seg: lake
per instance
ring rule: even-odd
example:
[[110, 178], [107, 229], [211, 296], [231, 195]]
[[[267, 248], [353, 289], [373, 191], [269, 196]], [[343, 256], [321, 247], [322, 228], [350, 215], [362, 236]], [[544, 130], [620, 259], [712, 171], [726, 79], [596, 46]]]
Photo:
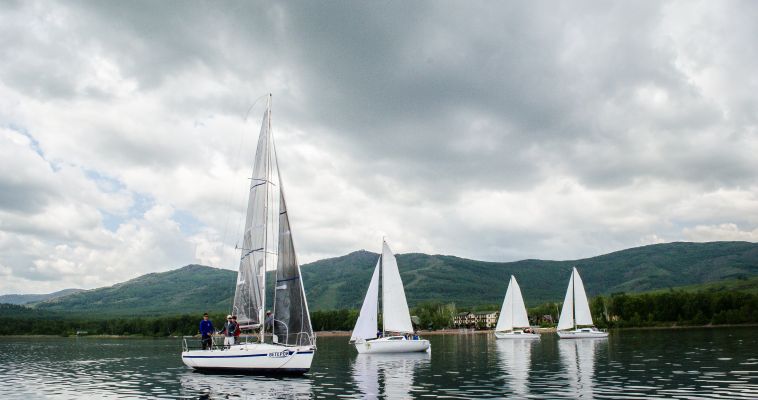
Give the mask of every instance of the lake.
[[180, 339], [34, 338], [3, 338], [0, 342], [0, 377], [3, 398], [110, 398], [290, 399], [309, 398], [488, 398], [518, 397], [525, 398], [611, 398], [618, 399], [648, 397], [673, 398], [758, 398], [758, 327], [621, 331], [612, 332], [608, 339], [558, 340], [555, 334], [545, 334], [540, 341], [497, 340], [490, 334], [431, 335], [432, 354], [380, 355], [358, 355], [344, 337], [324, 337], [318, 339], [318, 348], [311, 372], [302, 377], [275, 378], [271, 377], [210, 375], [189, 371], [180, 361]]

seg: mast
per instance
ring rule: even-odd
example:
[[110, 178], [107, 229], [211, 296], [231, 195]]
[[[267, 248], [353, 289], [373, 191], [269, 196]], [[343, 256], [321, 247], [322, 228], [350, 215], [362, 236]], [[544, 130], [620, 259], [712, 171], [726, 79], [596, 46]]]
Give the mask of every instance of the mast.
[[[511, 302], [511, 332], [515, 331], [514, 330], [514, 316], [515, 318], [514, 308], [513, 293], [515, 289], [514, 287], [510, 292]], [[509, 286], [513, 284], [514, 278], [512, 274], [511, 276]]]
[[575, 332], [577, 328], [576, 319], [576, 306], [575, 285], [575, 280], [576, 280], [574, 276], [576, 270], [574, 267], [572, 270], [572, 280], [571, 278], [572, 286], [572, 318]]
[[269, 223], [268, 225], [270, 203], [269, 198], [270, 192], [269, 188], [271, 183], [271, 149], [270, 145], [271, 141], [271, 116], [272, 96], [270, 92], [267, 107], [268, 117], [267, 121], [268, 125], [267, 130], [268, 135], [266, 144], [267, 148], [266, 173], [265, 199], [264, 206], [264, 226], [263, 258], [262, 279], [263, 284], [261, 308], [259, 314], [259, 320], [262, 321], [261, 326], [261, 343], [265, 343], [265, 329], [266, 321], [265, 317], [266, 301], [266, 277], [268, 249], [268, 237]]
[[[382, 288], [381, 293], [381, 298], [380, 303], [381, 301], [382, 319], [382, 337], [386, 336], [385, 335], [385, 325], [386, 327], [385, 320], [386, 313], [384, 309], [385, 301], [385, 295], [384, 291], [386, 286], [383, 281], [384, 276], [383, 255], [383, 248], [380, 254], [380, 275], [379, 280]], [[384, 237], [383, 242], [384, 244]]]

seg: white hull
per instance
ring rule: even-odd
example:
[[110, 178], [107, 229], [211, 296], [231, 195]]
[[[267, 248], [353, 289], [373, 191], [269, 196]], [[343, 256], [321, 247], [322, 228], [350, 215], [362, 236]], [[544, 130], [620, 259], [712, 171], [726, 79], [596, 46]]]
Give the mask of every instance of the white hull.
[[558, 331], [557, 333], [560, 339], [572, 339], [595, 338], [607, 338], [609, 333], [601, 331], [593, 329], [594, 330], [586, 330], [564, 331]]
[[182, 360], [187, 366], [200, 370], [207, 370], [230, 371], [252, 373], [303, 373], [309, 371], [315, 352], [315, 346], [285, 346], [281, 345], [252, 343], [232, 346], [228, 349], [200, 350], [191, 350], [182, 352]]
[[537, 333], [526, 333], [518, 331], [512, 332], [504, 332], [494, 332], [495, 337], [498, 339], [540, 339], [541, 335]]
[[424, 352], [430, 350], [430, 342], [425, 339], [412, 340], [400, 339], [389, 340], [391, 338], [381, 338], [372, 340], [353, 343], [360, 354], [396, 353], [401, 353]]

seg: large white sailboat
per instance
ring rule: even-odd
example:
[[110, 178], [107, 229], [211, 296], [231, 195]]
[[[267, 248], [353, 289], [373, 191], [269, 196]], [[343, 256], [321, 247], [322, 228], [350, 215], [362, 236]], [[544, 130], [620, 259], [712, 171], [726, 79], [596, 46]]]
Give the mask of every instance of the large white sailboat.
[[588, 301], [582, 280], [576, 268], [573, 268], [563, 305], [557, 329], [557, 333], [561, 339], [596, 338], [605, 338], [609, 333], [601, 331], [594, 327]]
[[[214, 346], [209, 350], [190, 349], [186, 337], [183, 345], [182, 360], [186, 366], [201, 370], [227, 370], [250, 373], [303, 373], [309, 370], [316, 350], [315, 342], [299, 265], [295, 253], [282, 183], [271, 128], [271, 98], [269, 94], [258, 141], [250, 184], [244, 233], [233, 308], [243, 332], [257, 332], [257, 338], [249, 336], [241, 343], [229, 346]], [[273, 310], [271, 317], [265, 317], [266, 271], [276, 268]]]
[[520, 288], [514, 276], [511, 276], [502, 307], [499, 315], [494, 334], [499, 339], [539, 339], [540, 335], [531, 331], [526, 309]]
[[[357, 321], [351, 336], [350, 342], [354, 344], [359, 353], [401, 353], [426, 351], [430, 349], [430, 344], [428, 340], [418, 338], [414, 333], [409, 311], [396, 259], [386, 242], [383, 240], [383, 249], [374, 271]], [[378, 310], [380, 274], [382, 291], [382, 321], [383, 330], [380, 338], [378, 335]]]

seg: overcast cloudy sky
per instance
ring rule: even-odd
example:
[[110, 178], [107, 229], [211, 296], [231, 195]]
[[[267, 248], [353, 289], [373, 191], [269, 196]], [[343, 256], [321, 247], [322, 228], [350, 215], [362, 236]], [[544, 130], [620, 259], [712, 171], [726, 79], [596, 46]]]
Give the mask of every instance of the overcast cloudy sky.
[[41, 293], [69, 287], [92, 288], [193, 263], [236, 269], [235, 242], [262, 109], [259, 102], [245, 122], [246, 112], [259, 96], [273, 92], [273, 121], [295, 240], [301, 263], [363, 249], [378, 251], [384, 234], [395, 251], [451, 254], [480, 260], [575, 259], [651, 243], [675, 241], [758, 240], [758, 1], [612, 2], [262, 2], [45, 2], [0, 0], [0, 293]]

